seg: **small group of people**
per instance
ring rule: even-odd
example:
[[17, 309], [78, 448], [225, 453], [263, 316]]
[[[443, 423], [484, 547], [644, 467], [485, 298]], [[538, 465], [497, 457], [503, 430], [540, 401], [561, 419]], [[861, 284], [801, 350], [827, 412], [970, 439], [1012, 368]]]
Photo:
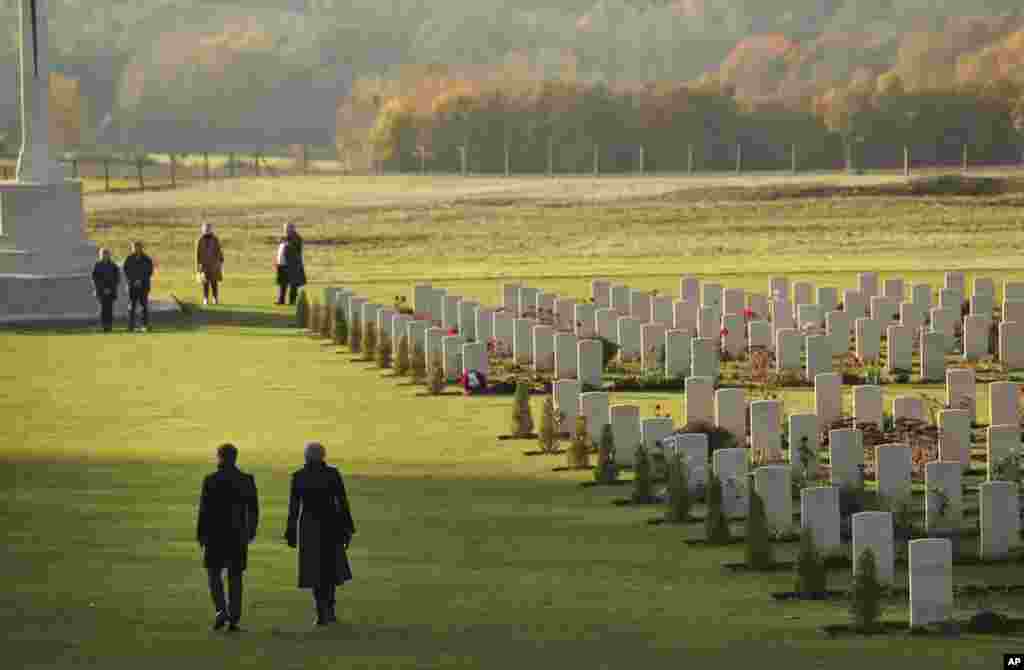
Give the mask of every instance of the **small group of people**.
[[[305, 466], [292, 474], [287, 522], [283, 538], [289, 548], [298, 548], [298, 588], [312, 589], [315, 608], [314, 626], [324, 626], [337, 622], [335, 588], [353, 578], [347, 554], [355, 528], [342, 478], [337, 468], [327, 465], [325, 447], [313, 441], [305, 446]], [[208, 585], [215, 609], [213, 630], [221, 630], [226, 624], [230, 632], [238, 631], [242, 613], [243, 574], [247, 567], [248, 546], [256, 537], [259, 520], [258, 495], [254, 477], [237, 467], [238, 448], [231, 444], [223, 444], [217, 450], [217, 470], [204, 478], [198, 511], [197, 540], [203, 551], [203, 562], [208, 574]], [[228, 591], [226, 597], [222, 576], [227, 571]]]
[[[287, 296], [288, 304], [295, 305], [299, 289], [307, 283], [303, 257], [303, 241], [292, 222], [284, 225], [284, 233], [277, 246], [274, 261], [276, 281], [279, 288], [276, 304], [283, 305]], [[136, 312], [140, 310], [142, 324], [139, 330], [143, 332], [149, 331], [149, 297], [154, 267], [152, 259], [144, 253], [142, 243], [136, 240], [123, 266], [124, 279], [128, 287], [130, 300], [129, 331], [135, 331]], [[219, 288], [223, 278], [224, 255], [221, 243], [210, 223], [203, 223], [195, 254], [195, 271], [203, 293], [203, 305], [219, 304], [220, 294]], [[112, 260], [110, 250], [105, 248], [100, 250], [99, 259], [93, 269], [92, 278], [100, 310], [100, 324], [105, 333], [113, 330], [113, 307], [117, 300], [122, 271]]]

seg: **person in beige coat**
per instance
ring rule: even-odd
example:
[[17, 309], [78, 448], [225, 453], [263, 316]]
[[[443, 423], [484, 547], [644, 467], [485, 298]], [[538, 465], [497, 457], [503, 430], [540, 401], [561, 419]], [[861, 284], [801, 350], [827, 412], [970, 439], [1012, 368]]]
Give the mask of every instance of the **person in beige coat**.
[[207, 306], [212, 290], [213, 304], [219, 304], [219, 293], [218, 286], [223, 278], [222, 272], [224, 257], [219, 239], [213, 233], [211, 224], [205, 222], [202, 226], [202, 233], [197, 243], [196, 250], [196, 271], [200, 278], [203, 288], [203, 304]]

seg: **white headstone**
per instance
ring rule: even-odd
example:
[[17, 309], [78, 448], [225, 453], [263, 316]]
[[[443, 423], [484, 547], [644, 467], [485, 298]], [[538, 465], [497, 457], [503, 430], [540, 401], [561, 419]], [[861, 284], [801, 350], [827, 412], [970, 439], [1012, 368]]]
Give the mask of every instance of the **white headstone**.
[[762, 349], [768, 351], [774, 351], [772, 339], [772, 330], [771, 323], [765, 320], [750, 321], [747, 325], [748, 346], [750, 350]]
[[606, 392], [581, 392], [579, 396], [580, 408], [580, 414], [586, 418], [586, 428], [591, 446], [596, 447], [600, 445], [600, 441], [603, 434], [604, 426], [609, 424], [609, 397]]
[[[393, 318], [396, 314], [395, 310], [383, 308], [377, 312], [377, 321], [378, 337], [386, 337], [391, 340], [392, 334], [391, 330]], [[393, 348], [397, 343], [392, 342]]]
[[952, 545], [949, 539], [930, 538], [909, 541], [910, 626], [914, 628], [949, 621], [953, 615], [952, 558]]
[[1006, 280], [1003, 284], [1003, 301], [1019, 300], [1024, 301], [1024, 281], [1014, 281]]
[[730, 431], [736, 437], [737, 445], [742, 446], [746, 443], [746, 406], [745, 391], [741, 389], [729, 388], [731, 389], [719, 389], [714, 393], [715, 405], [715, 425]]
[[722, 488], [723, 511], [727, 519], [746, 518], [749, 503], [748, 478], [748, 450], [743, 448], [726, 448], [716, 450], [712, 456], [714, 474], [718, 478]]
[[881, 328], [890, 325], [899, 323], [899, 314], [901, 299], [890, 298], [884, 297], [876, 296], [871, 298], [871, 318], [878, 323]]
[[782, 453], [781, 434], [782, 409], [780, 402], [776, 400], [758, 400], [750, 402], [750, 443], [752, 452], [757, 455], [766, 454], [773, 458], [780, 458]]
[[609, 421], [612, 427], [615, 452], [614, 458], [616, 465], [628, 467], [633, 466], [636, 449], [641, 443], [639, 407], [635, 405], [618, 404], [609, 406]]
[[961, 463], [963, 472], [970, 468], [970, 430], [971, 420], [969, 414], [962, 410], [942, 410], [938, 412], [939, 434], [939, 450], [940, 458], [945, 461], [956, 461]]
[[518, 317], [520, 313], [519, 291], [523, 287], [518, 283], [505, 283], [503, 286], [503, 307], [508, 315], [514, 318]]
[[579, 380], [582, 384], [593, 387], [600, 387], [602, 383], [603, 363], [603, 344], [600, 340], [588, 339], [577, 341], [577, 372]]
[[697, 333], [700, 338], [713, 339], [717, 341], [720, 337], [721, 323], [721, 316], [720, 309], [716, 306], [702, 306], [699, 311], [698, 318], [698, 326]]
[[541, 289], [523, 286], [519, 290], [519, 304], [520, 312], [519, 317], [522, 318], [538, 319], [537, 308], [537, 299]]
[[746, 345], [746, 332], [744, 317], [740, 314], [728, 314], [722, 317], [722, 346], [724, 351], [733, 359], [739, 358], [744, 352]]
[[817, 374], [814, 381], [815, 389], [814, 393], [815, 407], [815, 413], [819, 419], [821, 426], [825, 427], [830, 425], [842, 416], [842, 404], [841, 399], [842, 377], [839, 373]]
[[673, 329], [675, 321], [673, 300], [671, 296], [656, 295], [652, 299], [652, 321], [663, 325], [668, 330]]
[[659, 454], [666, 455], [662, 445], [661, 441], [672, 433], [673, 429], [673, 423], [671, 418], [661, 417], [653, 417], [641, 419], [641, 435], [642, 443], [648, 455]]
[[989, 277], [975, 277], [973, 283], [973, 293], [975, 296], [984, 295], [995, 297], [995, 283], [993, 279]]
[[853, 326], [853, 322], [847, 312], [843, 311], [830, 311], [826, 313], [826, 331], [832, 344], [833, 356], [841, 356], [847, 354], [850, 349], [850, 340]]
[[612, 285], [611, 290], [611, 299], [610, 308], [616, 311], [617, 316], [630, 316], [630, 291], [629, 287], [622, 285]]
[[956, 348], [956, 343], [955, 334], [956, 326], [960, 319], [960, 311], [957, 309], [943, 308], [938, 307], [930, 309], [930, 331], [937, 332], [943, 334], [945, 341], [945, 352], [950, 353], [954, 352]]
[[994, 308], [994, 297], [991, 295], [986, 295], [976, 295], [971, 297], [970, 306], [970, 314], [983, 317], [988, 320], [992, 319]]
[[720, 373], [717, 340], [703, 338], [692, 338], [691, 343], [691, 376], [700, 376], [709, 378], [716, 384]]
[[921, 382], [939, 382], [945, 380], [945, 357], [947, 341], [944, 333], [921, 331]]
[[608, 340], [613, 343], [618, 343], [618, 333], [617, 320], [620, 318], [617, 310], [610, 308], [600, 308], [595, 311], [595, 321], [597, 336]]
[[993, 382], [988, 385], [989, 403], [989, 425], [995, 425], [1012, 424], [1019, 425], [1020, 421], [1018, 408], [1020, 395], [1018, 384], [1011, 382]]
[[641, 368], [645, 373], [658, 372], [664, 369], [666, 338], [666, 329], [663, 324], [650, 322], [640, 326], [641, 352]]
[[890, 325], [887, 329], [887, 370], [891, 373], [899, 371], [911, 372], [913, 365], [913, 329], [907, 326], [901, 326]]
[[875, 463], [878, 494], [884, 498], [889, 504], [909, 504], [911, 495], [912, 457], [912, 451], [909, 446], [901, 444], [884, 444], [875, 446]]
[[825, 326], [825, 314], [819, 305], [813, 304], [803, 304], [798, 306], [797, 323], [799, 329], [805, 332], [810, 328], [815, 329]]
[[905, 289], [904, 280], [900, 278], [891, 278], [883, 280], [883, 296], [887, 298], [896, 299], [902, 302], [905, 294]]
[[987, 466], [987, 479], [991, 481], [1005, 478], [999, 470], [1004, 459], [1015, 454], [1021, 448], [1021, 428], [1019, 424], [990, 425], [986, 430], [987, 434], [986, 456]]
[[877, 272], [862, 272], [858, 274], [858, 290], [867, 301], [871, 298], [880, 294], [879, 287], [879, 278]]
[[472, 370], [481, 373], [486, 376], [489, 375], [489, 367], [486, 343], [480, 342], [462, 344], [462, 373], [465, 374]]
[[591, 338], [597, 336], [596, 319], [596, 309], [594, 304], [586, 303], [576, 303], [574, 309], [574, 322], [576, 335], [581, 338]]
[[618, 336], [618, 342], [620, 346], [619, 354], [621, 362], [639, 361], [641, 350], [641, 322], [637, 319], [629, 317], [619, 317], [617, 322]]
[[723, 314], [735, 314], [742, 315], [746, 307], [745, 292], [743, 288], [728, 288], [723, 291]]
[[712, 423], [714, 419], [714, 386], [710, 377], [688, 377], [686, 381], [685, 388], [686, 422], [701, 421]]
[[785, 277], [772, 277], [769, 281], [769, 297], [772, 298], [778, 297], [785, 300], [789, 300], [789, 280]]
[[509, 314], [501, 312], [495, 312], [492, 320], [494, 335], [497, 347], [502, 357], [512, 356], [514, 351], [515, 331], [515, 320]]
[[591, 281], [591, 295], [593, 300], [592, 304], [598, 307], [610, 307], [611, 293], [611, 282], [604, 279], [596, 279]]
[[465, 343], [465, 338], [460, 335], [446, 335], [442, 337], [442, 346], [444, 358], [445, 374], [446, 380], [453, 381], [459, 377], [463, 370], [463, 347]]
[[783, 465], [759, 466], [754, 472], [754, 488], [763, 501], [767, 524], [774, 534], [778, 535], [789, 533], [793, 526], [793, 513], [792, 478], [790, 468]]
[[969, 315], [963, 318], [963, 360], [976, 362], [989, 353], [989, 331], [991, 320], [985, 317], [974, 315]]
[[801, 530], [810, 530], [816, 548], [821, 555], [825, 556], [837, 553], [841, 549], [840, 529], [839, 489], [831, 486], [825, 487], [809, 487], [801, 490]]
[[900, 313], [899, 325], [909, 328], [912, 334], [918, 333], [922, 328], [924, 321], [924, 315], [913, 302], [904, 302], [899, 305]]
[[855, 349], [857, 357], [864, 362], [873, 361], [877, 362], [880, 356], [881, 338], [881, 329], [880, 322], [872, 318], [862, 318], [855, 319]]
[[679, 282], [679, 294], [681, 300], [690, 302], [699, 305], [700, 303], [700, 282], [696, 277], [690, 276], [682, 276]]
[[640, 324], [646, 324], [652, 320], [652, 296], [649, 292], [633, 288], [630, 292], [630, 316], [640, 322]]
[[697, 332], [699, 317], [699, 311], [700, 307], [698, 302], [690, 300], [675, 301], [673, 307], [674, 325], [674, 329], [690, 333], [692, 336], [696, 336]]
[[839, 290], [835, 287], [817, 287], [817, 303], [823, 312], [827, 314], [829, 312], [837, 309], [839, 302]]
[[665, 376], [671, 378], [690, 376], [691, 337], [688, 332], [673, 330], [667, 332], [665, 338]]
[[578, 375], [578, 340], [575, 335], [567, 333], [555, 333], [554, 338], [554, 354], [555, 376], [561, 379], [575, 379]]
[[475, 301], [464, 300], [460, 302], [459, 309], [458, 327], [459, 333], [468, 339], [477, 340], [476, 319], [476, 312], [480, 305]]
[[[1017, 322], [1024, 321], [1024, 298], [1014, 298], [1016, 299], [1004, 300], [1002, 307], [1001, 322]], [[1024, 281], [1020, 283], [1024, 286]]]
[[946, 532], [958, 529], [962, 520], [962, 501], [961, 468], [958, 462], [933, 461], [925, 464], [925, 482], [926, 496], [925, 519], [926, 531], [930, 534], [937, 531]]
[[575, 438], [576, 419], [579, 414], [580, 398], [580, 383], [576, 380], [559, 379], [553, 382], [552, 387], [553, 404], [556, 412], [561, 414], [561, 421], [557, 429], [560, 433], [568, 433]]
[[798, 310], [801, 305], [814, 304], [814, 286], [811, 282], [800, 281], [793, 284], [793, 305]]
[[701, 494], [708, 482], [709, 468], [708, 464], [709, 458], [709, 444], [707, 434], [703, 433], [678, 434], [672, 437], [675, 444], [675, 452], [681, 456], [683, 463], [688, 467], [688, 475], [687, 479], [689, 492], [693, 495]]
[[770, 315], [770, 311], [768, 297], [762, 294], [748, 294], [748, 304], [749, 308], [753, 313], [754, 320], [763, 320], [767, 321]]
[[956, 290], [963, 294], [966, 292], [966, 280], [964, 272], [954, 271], [947, 271], [944, 276], [944, 288]]
[[829, 450], [831, 470], [831, 484], [840, 488], [862, 489], [863, 485], [863, 480], [861, 467], [864, 463], [863, 433], [859, 430], [852, 429], [829, 430]]
[[955, 368], [946, 370], [946, 404], [952, 408], [967, 410], [973, 422], [976, 417], [976, 380], [974, 370], [969, 368]]
[[533, 369], [537, 372], [553, 372], [555, 368], [554, 331], [553, 326], [543, 325], [535, 325], [532, 329], [533, 347]]
[[982, 560], [998, 560], [1008, 558], [1011, 550], [1019, 545], [1021, 531], [1018, 487], [1016, 483], [1004, 481], [992, 481], [979, 484], [979, 494], [981, 538], [978, 551]]
[[780, 372], [784, 370], [795, 370], [799, 371], [801, 368], [801, 343], [803, 338], [798, 330], [794, 329], [783, 329], [776, 331], [776, 370]]
[[[804, 462], [806, 458], [806, 469], [805, 474], [811, 476], [817, 471], [818, 463], [818, 454], [821, 444], [819, 415], [809, 413], [791, 414], [788, 418], [788, 440], [790, 464], [804, 472]], [[805, 445], [806, 449], [802, 450]]]
[[[534, 359], [533, 350], [533, 334], [532, 330], [536, 322], [535, 320], [519, 318], [513, 320], [513, 349], [515, 362], [521, 365], [528, 365], [532, 363]], [[497, 329], [498, 321], [496, 317], [495, 324]]]
[[863, 552], [869, 549], [874, 556], [877, 571], [876, 573], [879, 583], [890, 586], [894, 583], [894, 532], [893, 515], [889, 512], [870, 511], [857, 513], [851, 516], [853, 572], [854, 577], [858, 574], [858, 563]]
[[883, 429], [883, 393], [881, 387], [872, 385], [861, 385], [853, 387], [853, 410], [855, 425], [859, 425], [863, 423], [874, 423], [879, 429]]
[[832, 372], [833, 344], [832, 339], [825, 335], [814, 335], [805, 338], [807, 352], [805, 373], [807, 381], [813, 381], [818, 374]]
[[407, 333], [409, 337], [410, 353], [411, 357], [417, 346], [426, 356], [427, 348], [426, 334], [429, 324], [425, 321], [414, 321], [407, 323]]
[[555, 316], [554, 312], [557, 295], [550, 292], [540, 291], [537, 296], [537, 301], [536, 305], [537, 311], [537, 319], [546, 325], [555, 325]]
[[892, 415], [895, 423], [901, 419], [911, 419], [919, 421], [924, 421], [927, 419], [922, 398], [915, 396], [898, 396], [893, 399], [892, 404]]
[[859, 291], [854, 289], [845, 289], [843, 292], [843, 311], [849, 314], [852, 321], [867, 316], [869, 312], [870, 301]]
[[702, 287], [702, 292], [701, 303], [702, 307], [716, 307], [721, 314], [723, 288], [721, 284], [717, 283], [705, 283]]
[[442, 305], [442, 327], [446, 329], [458, 329], [459, 325], [459, 318], [462, 296], [445, 295]]
[[475, 311], [475, 334], [478, 341], [486, 343], [495, 337], [494, 332], [494, 310], [482, 307], [477, 307]]
[[954, 310], [959, 317], [964, 300], [964, 293], [960, 290], [949, 288], [943, 288], [939, 290], [939, 307]]
[[1002, 322], [999, 326], [999, 347], [998, 356], [1001, 363], [1009, 370], [1024, 368], [1024, 319], [1018, 321]]

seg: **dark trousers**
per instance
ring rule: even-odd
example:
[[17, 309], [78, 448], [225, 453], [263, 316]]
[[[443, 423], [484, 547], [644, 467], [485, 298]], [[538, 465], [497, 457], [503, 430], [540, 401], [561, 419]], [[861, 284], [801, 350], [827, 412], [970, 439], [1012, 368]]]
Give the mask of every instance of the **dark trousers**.
[[335, 603], [335, 599], [336, 585], [330, 584], [313, 588], [314, 599], [318, 607], [324, 607], [333, 606]]
[[212, 289], [212, 293], [214, 300], [219, 300], [218, 282], [214, 280], [208, 281], [203, 281], [203, 291], [204, 299], [209, 299], [211, 291]]
[[113, 326], [113, 308], [115, 300], [115, 296], [100, 296], [99, 300], [100, 304], [100, 321], [102, 326], [105, 331], [111, 331]]
[[226, 602], [222, 574], [223, 568], [215, 569], [207, 568], [210, 594], [217, 612], [226, 612], [232, 622], [238, 623], [241, 617], [243, 586], [242, 571], [229, 567], [227, 571], [228, 575], [228, 598]]
[[141, 318], [143, 326], [148, 327], [149, 323], [148, 298], [149, 293], [148, 289], [131, 287], [129, 291], [130, 304], [129, 315], [129, 329], [134, 330], [136, 321], [136, 312], [137, 308], [141, 308]]
[[288, 293], [288, 304], [292, 305], [296, 304], [299, 286], [293, 285], [287, 285], [281, 284], [279, 287], [279, 291], [278, 304], [284, 304], [286, 292]]

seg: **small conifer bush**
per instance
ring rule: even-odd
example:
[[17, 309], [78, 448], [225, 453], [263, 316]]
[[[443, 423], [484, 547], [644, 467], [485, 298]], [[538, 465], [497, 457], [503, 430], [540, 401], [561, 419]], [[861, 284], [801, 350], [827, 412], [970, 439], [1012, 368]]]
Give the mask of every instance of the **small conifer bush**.
[[796, 563], [796, 589], [799, 593], [807, 595], [824, 593], [827, 585], [825, 563], [815, 544], [811, 529], [804, 529], [801, 534], [801, 541]]
[[604, 484], [609, 484], [613, 482], [617, 479], [617, 469], [614, 463], [614, 436], [610, 424], [604, 424], [598, 450], [598, 460], [594, 470], [595, 481]]
[[378, 343], [378, 336], [376, 324], [372, 322], [366, 322], [364, 325], [363, 346], [362, 359], [368, 361], [372, 361], [376, 355]]
[[553, 400], [550, 396], [545, 399], [542, 410], [540, 429], [538, 433], [538, 441], [540, 446], [540, 450], [545, 453], [553, 453], [558, 450], [559, 442], [558, 428], [559, 424], [559, 414], [554, 406]]
[[336, 345], [348, 345], [348, 324], [343, 310], [340, 305], [335, 308], [334, 327], [333, 338]]
[[296, 304], [295, 323], [297, 328], [306, 329], [309, 325], [309, 307], [310, 307], [307, 295], [304, 290], [300, 290]]
[[408, 335], [402, 335], [399, 339], [397, 352], [395, 362], [395, 373], [399, 376], [408, 376], [411, 368], [411, 361]]
[[858, 630], [864, 632], [869, 632], [877, 629], [882, 609], [882, 601], [884, 590], [878, 579], [877, 562], [873, 551], [869, 548], [865, 548], [857, 559], [856, 570], [851, 591], [850, 613]]
[[587, 430], [586, 416], [577, 416], [575, 422], [575, 435], [572, 441], [568, 456], [570, 468], [579, 469], [589, 468], [589, 443], [590, 439]]
[[441, 353], [435, 352], [431, 359], [428, 375], [427, 384], [430, 394], [435, 395], [440, 395], [444, 389], [446, 384], [443, 357]]
[[332, 340], [335, 328], [334, 320], [337, 311], [328, 304], [323, 304], [322, 309], [320, 335], [323, 339]]
[[688, 469], [682, 458], [682, 454], [670, 455], [668, 462], [668, 505], [666, 513], [666, 521], [673, 523], [681, 523], [690, 518], [691, 501], [689, 493], [688, 474]]
[[723, 491], [720, 479], [715, 475], [711, 475], [709, 479], [707, 490], [707, 515], [705, 519], [705, 527], [706, 537], [709, 544], [718, 545], [727, 544], [731, 539], [731, 532], [724, 512], [723, 501]]
[[350, 351], [355, 354], [360, 353], [362, 348], [362, 331], [361, 320], [359, 317], [355, 316], [352, 321], [349, 336], [350, 334], [349, 345]]
[[529, 400], [529, 388], [527, 384], [521, 381], [517, 383], [514, 398], [514, 403], [511, 426], [513, 435], [517, 437], [525, 437], [531, 434], [534, 429], [534, 422], [532, 416]]
[[392, 346], [390, 338], [386, 335], [381, 335], [377, 350], [377, 364], [379, 368], [384, 369], [392, 368]]
[[315, 298], [314, 298], [309, 301], [306, 312], [307, 318], [306, 330], [311, 337], [318, 337], [320, 328], [320, 313], [319, 304]]
[[418, 384], [424, 382], [427, 375], [426, 358], [423, 349], [417, 342], [413, 347], [412, 353], [410, 357], [410, 373], [413, 382]]
[[634, 503], [641, 504], [647, 504], [653, 502], [650, 460], [648, 456], [647, 451], [642, 445], [637, 445], [635, 449], [633, 491], [632, 499]]
[[751, 490], [749, 494], [749, 509], [746, 522], [746, 562], [749, 567], [758, 570], [770, 569], [774, 564], [774, 557], [763, 499], [756, 491]]

